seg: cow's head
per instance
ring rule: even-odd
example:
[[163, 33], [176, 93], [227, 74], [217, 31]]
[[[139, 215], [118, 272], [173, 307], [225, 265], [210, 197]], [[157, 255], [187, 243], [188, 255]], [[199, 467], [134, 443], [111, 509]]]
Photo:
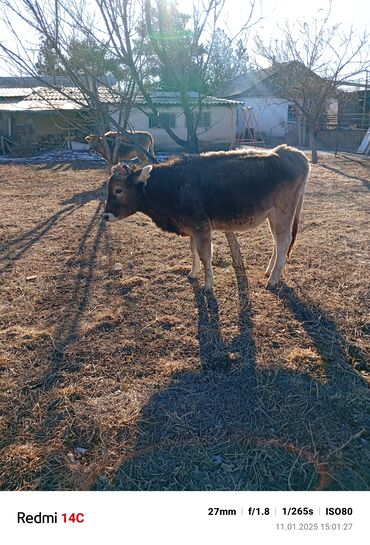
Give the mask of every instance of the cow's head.
[[86, 142], [91, 145], [93, 143], [101, 140], [101, 137], [95, 134], [91, 134], [87, 136], [86, 135], [85, 140]]
[[104, 214], [105, 221], [115, 221], [119, 219], [123, 219], [133, 214], [138, 211], [144, 188], [153, 166], [148, 165], [140, 169], [123, 164], [112, 167], [111, 175], [108, 181], [108, 196], [105, 207]]
[[90, 149], [94, 151], [98, 151], [100, 154], [103, 149], [102, 144], [102, 140], [101, 136], [93, 134], [91, 134], [85, 137], [85, 141], [90, 145]]

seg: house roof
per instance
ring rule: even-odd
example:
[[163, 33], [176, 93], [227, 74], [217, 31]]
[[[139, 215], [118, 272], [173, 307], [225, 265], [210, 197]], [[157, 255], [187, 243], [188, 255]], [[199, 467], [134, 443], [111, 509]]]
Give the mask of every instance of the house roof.
[[[39, 87], [33, 88], [24, 88], [14, 89], [14, 94], [5, 90], [0, 88], [0, 107], [0, 111], [21, 112], [26, 111], [43, 112], [52, 111], [56, 109], [63, 110], [80, 110], [86, 108], [87, 99], [77, 87], [60, 87], [59, 89], [48, 87]], [[102, 86], [98, 88], [101, 101], [104, 103], [117, 102], [118, 95], [115, 96], [107, 87]], [[14, 99], [12, 102], [1, 100], [10, 97]]]
[[246, 96], [275, 95], [279, 88], [279, 79], [282, 75], [285, 79], [288, 76], [292, 83], [303, 73], [305, 74], [309, 73], [310, 77], [312, 81], [322, 79], [302, 63], [297, 61], [289, 61], [291, 62], [276, 63], [269, 67], [263, 69], [252, 71], [231, 80], [219, 90], [217, 94], [224, 97], [238, 97]]
[[[155, 92], [151, 93], [151, 99], [155, 105], [180, 105], [181, 101], [180, 92], [160, 91]], [[216, 97], [211, 96], [207, 96], [202, 99], [202, 103], [208, 105], [225, 105], [238, 104], [239, 101], [232, 100]], [[188, 92], [188, 95], [190, 103], [198, 103], [199, 98], [199, 94], [196, 92]], [[145, 100], [143, 96], [137, 96], [135, 102], [138, 104], [145, 105], [146, 104]]]
[[275, 67], [269, 67], [269, 68], [258, 70], [252, 71], [242, 75], [238, 76], [231, 80], [220, 89], [217, 94], [224, 97], [230, 97], [234, 96], [243, 95], [247, 91], [253, 87], [259, 84], [268, 78], [277, 71]]
[[[13, 91], [19, 91], [19, 95], [2, 95], [0, 90], [0, 110], [13, 112], [20, 111], [36, 111], [41, 112], [48, 111], [52, 111], [56, 109], [63, 110], [80, 110], [86, 108], [87, 99], [79, 89], [75, 87], [62, 87], [58, 90], [50, 87], [39, 87], [31, 89], [21, 88]], [[159, 91], [151, 94], [151, 97], [155, 105], [181, 105], [180, 93], [174, 92], [163, 92]], [[101, 103], [112, 104], [118, 103], [122, 100], [120, 95], [106, 87], [102, 86], [98, 88]], [[229, 105], [238, 104], [238, 101], [215, 97], [205, 97], [202, 104], [211, 105]], [[199, 99], [198, 93], [190, 92], [189, 94], [190, 102], [196, 104]], [[145, 106], [146, 102], [143, 96], [137, 96], [134, 102], [138, 105]], [[1, 98], [10, 98], [8, 97], [19, 98], [19, 100], [8, 101], [1, 103]]]
[[32, 88], [1, 88], [0, 86], [0, 100], [3, 99], [15, 98], [20, 97], [20, 98], [25, 97], [31, 93], [32, 92]]

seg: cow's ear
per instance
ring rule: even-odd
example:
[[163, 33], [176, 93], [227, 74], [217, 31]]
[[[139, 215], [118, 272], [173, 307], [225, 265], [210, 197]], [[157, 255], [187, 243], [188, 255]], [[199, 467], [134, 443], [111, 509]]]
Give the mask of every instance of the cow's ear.
[[148, 165], [144, 167], [139, 171], [138, 172], [138, 176], [136, 179], [137, 182], [142, 182], [146, 183], [150, 176], [150, 173], [153, 167], [151, 166], [153, 165]]

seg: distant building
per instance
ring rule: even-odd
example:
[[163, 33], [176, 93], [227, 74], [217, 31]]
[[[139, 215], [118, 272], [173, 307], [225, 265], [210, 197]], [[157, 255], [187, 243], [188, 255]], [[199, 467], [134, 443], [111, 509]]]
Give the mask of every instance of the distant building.
[[[71, 81], [64, 77], [48, 77], [42, 82], [36, 78], [0, 78], [0, 134], [1, 140], [0, 153], [9, 151], [16, 144], [19, 154], [28, 150], [30, 154], [37, 149], [63, 146], [69, 140], [84, 142], [84, 137], [93, 130], [93, 111], [87, 107], [87, 102], [81, 91], [71, 85]], [[141, 96], [136, 97], [129, 119], [130, 125], [134, 130], [145, 130], [151, 132], [155, 140], [156, 150], [166, 150], [179, 148], [161, 126], [161, 120], [165, 119], [172, 130], [181, 138], [186, 140], [187, 132], [184, 115], [181, 108], [180, 94], [175, 92], [156, 92], [150, 95], [159, 112], [159, 116], [154, 115]], [[206, 96], [202, 101], [202, 109], [199, 119], [197, 132], [201, 147], [205, 149], [227, 149], [235, 140], [238, 101]], [[107, 105], [113, 118], [118, 118], [118, 102], [121, 98], [108, 90], [103, 81], [99, 89], [101, 102]], [[197, 93], [189, 93], [190, 103], [194, 105], [194, 112], [198, 111], [199, 97]]]
[[[161, 126], [161, 119], [165, 119], [169, 127], [181, 138], [187, 140], [187, 131], [185, 117], [181, 106], [180, 93], [159, 91], [151, 94], [151, 98], [159, 112], [159, 117], [153, 114], [142, 97], [137, 97], [129, 119], [134, 130], [147, 130], [154, 136], [156, 150], [174, 150], [179, 147]], [[229, 149], [230, 145], [234, 143], [237, 127], [237, 111], [238, 101], [208, 96], [202, 99], [202, 109], [198, 121], [197, 135], [202, 150], [215, 149]], [[194, 107], [194, 115], [198, 112], [199, 94], [191, 91], [189, 97], [190, 104]]]
[[[278, 63], [268, 68], [254, 71], [237, 77], [230, 81], [218, 91], [217, 95], [226, 98], [241, 101], [243, 106], [252, 107], [257, 125], [254, 129], [259, 129], [262, 133], [265, 141], [271, 143], [282, 142], [297, 143], [297, 114], [295, 104], [280, 95], [278, 79], [283, 71], [288, 70], [293, 63]], [[336, 115], [338, 107], [337, 102], [334, 98], [328, 106], [328, 115]], [[238, 107], [238, 126], [237, 131], [239, 136], [243, 129], [243, 118]], [[320, 77], [311, 72], [314, 78]]]
[[340, 127], [354, 129], [368, 129], [370, 126], [370, 89], [365, 88], [365, 89], [358, 88], [357, 90], [343, 92], [342, 99], [339, 106], [339, 117]]

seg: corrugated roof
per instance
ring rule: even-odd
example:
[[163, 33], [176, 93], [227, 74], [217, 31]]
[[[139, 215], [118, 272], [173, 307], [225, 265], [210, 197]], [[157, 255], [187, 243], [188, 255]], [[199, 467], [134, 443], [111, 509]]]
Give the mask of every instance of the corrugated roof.
[[[74, 87], [62, 87], [60, 91], [46, 87], [40, 87], [32, 89], [30, 93], [21, 100], [10, 103], [0, 103], [0, 110], [7, 111], [51, 111], [56, 109], [65, 110], [79, 110], [85, 108], [87, 103], [86, 99], [78, 88]], [[159, 91], [151, 94], [151, 97], [155, 105], [159, 106], [164, 105], [181, 105], [180, 93], [172, 92], [163, 92]], [[117, 94], [105, 87], [99, 87], [99, 93], [101, 102], [109, 104], [114, 104], [122, 100], [119, 94]], [[231, 100], [215, 97], [206, 97], [201, 101], [206, 105], [227, 105], [238, 104], [238, 101]], [[197, 104], [199, 99], [198, 93], [192, 92], [189, 95], [190, 103]], [[137, 96], [135, 100], [135, 104], [145, 106], [146, 102], [143, 96]]]
[[32, 88], [1, 88], [0, 86], [0, 99], [14, 98], [19, 97], [21, 98], [26, 96], [32, 93]]
[[74, 102], [65, 100], [63, 101], [58, 101], [58, 103], [40, 100], [22, 100], [18, 102], [0, 104], [0, 111], [19, 112], [25, 112], [29, 111], [36, 112], [42, 112], [58, 110], [79, 110], [84, 108]]
[[[182, 101], [181, 100], [180, 93], [178, 92], [156, 91], [158, 92], [151, 93], [151, 99], [155, 105], [181, 105]], [[202, 103], [208, 105], [226, 105], [237, 104], [240, 102], [217, 97], [208, 96], [203, 98], [202, 99]], [[190, 103], [198, 104], [199, 99], [199, 94], [195, 92], [189, 92], [188, 94]], [[137, 104], [145, 105], [146, 102], [143, 96], [137, 96], [135, 100]]]
[[[39, 87], [34, 89], [32, 93], [24, 99], [24, 102], [33, 102], [37, 108], [37, 103], [43, 103], [49, 105], [50, 109], [57, 108], [67, 109], [63, 104], [70, 104], [72, 109], [78, 109], [87, 104], [87, 98], [77, 87], [61, 87], [60, 90], [46, 87]], [[99, 87], [98, 89], [100, 101], [104, 103], [114, 102], [117, 101], [118, 95], [115, 95], [109, 91], [106, 87]]]

